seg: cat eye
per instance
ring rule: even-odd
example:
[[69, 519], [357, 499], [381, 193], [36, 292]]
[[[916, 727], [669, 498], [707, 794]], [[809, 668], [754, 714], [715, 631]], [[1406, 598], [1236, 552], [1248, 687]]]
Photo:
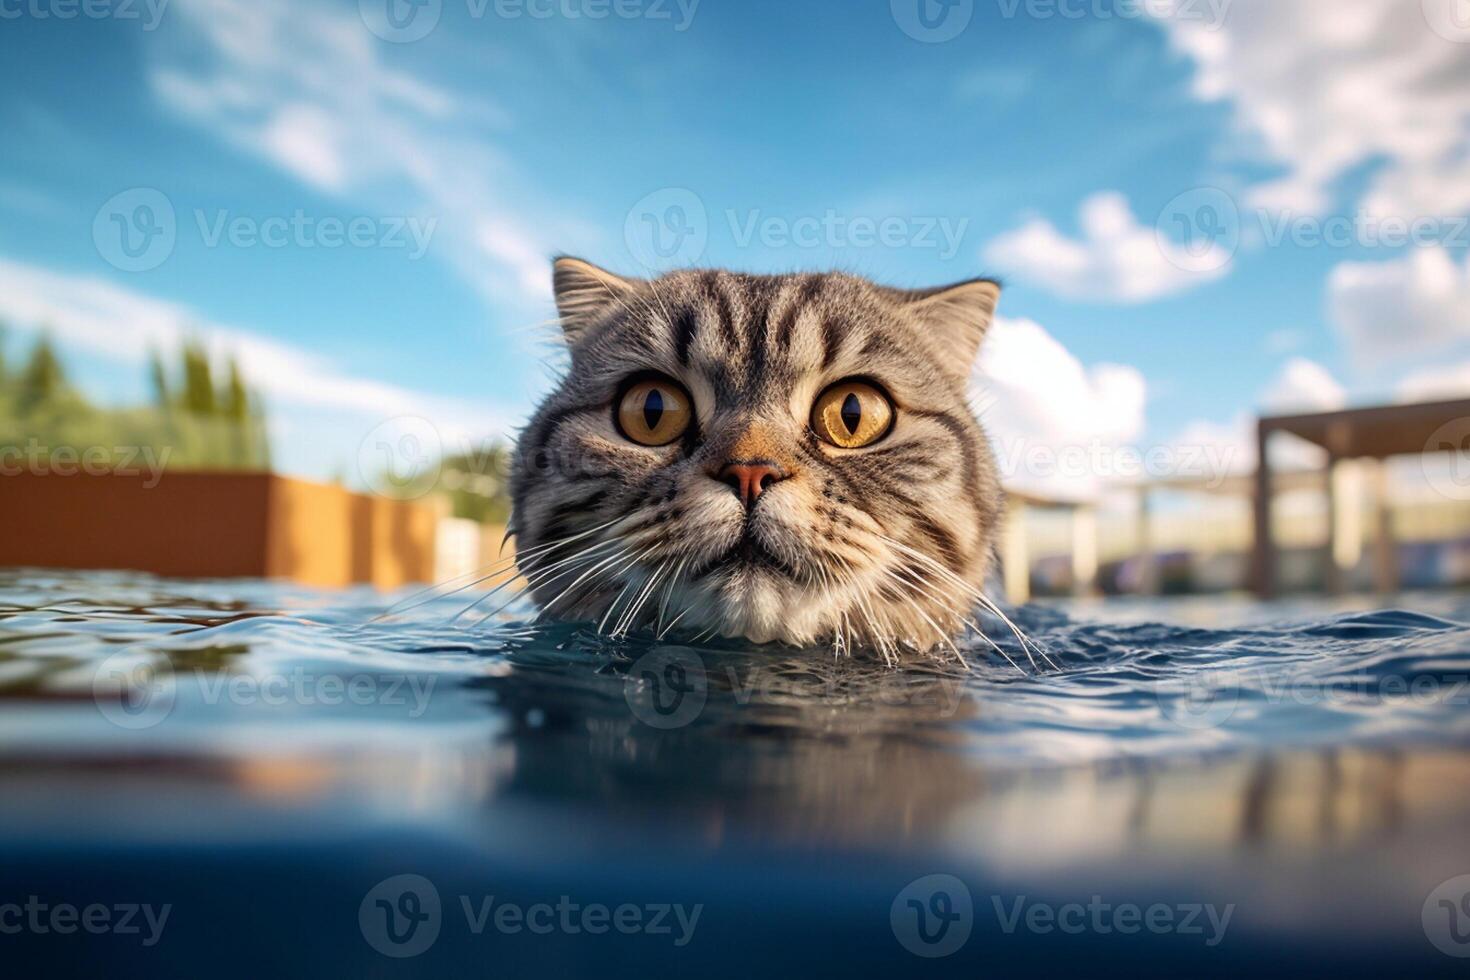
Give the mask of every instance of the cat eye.
[[871, 445], [887, 434], [891, 428], [895, 417], [894, 406], [886, 394], [872, 384], [856, 380], [848, 380], [829, 387], [817, 399], [813, 406], [810, 424], [814, 432], [825, 441], [840, 448], [853, 449]]
[[619, 399], [616, 420], [620, 432], [631, 441], [646, 446], [655, 447], [667, 445], [682, 436], [688, 428], [691, 420], [691, 400], [685, 391], [671, 379], [649, 378], [634, 383], [625, 390]]

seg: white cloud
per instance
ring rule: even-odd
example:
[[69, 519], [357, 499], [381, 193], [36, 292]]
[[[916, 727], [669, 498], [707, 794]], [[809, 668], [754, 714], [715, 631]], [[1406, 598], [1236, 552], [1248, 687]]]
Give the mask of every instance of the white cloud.
[[1176, 12], [1161, 19], [1174, 44], [1198, 65], [1193, 92], [1203, 100], [1231, 100], [1239, 128], [1259, 140], [1262, 157], [1285, 166], [1286, 175], [1254, 189], [1251, 203], [1274, 209], [1293, 209], [1316, 213], [1331, 210], [1333, 183], [1362, 165], [1377, 164], [1362, 204], [1371, 213], [1383, 216], [1450, 215], [1470, 211], [1470, 61], [1466, 48], [1432, 31], [1420, 1], [1410, 0], [1233, 0], [1221, 28]]
[[[1257, 459], [1257, 417], [1249, 412], [1240, 412], [1224, 423], [1199, 418], [1186, 424], [1168, 444], [1173, 450], [1172, 457], [1182, 462], [1199, 461], [1200, 470], [1181, 473], [1209, 480], [1227, 476], [1243, 476], [1254, 472]], [[1336, 410], [1347, 405], [1346, 391], [1323, 365], [1297, 356], [1288, 360], [1255, 399], [1265, 414], [1289, 414]], [[1326, 452], [1305, 441], [1287, 436], [1273, 438], [1270, 451], [1273, 467], [1280, 472], [1320, 468], [1326, 461]]]
[[482, 100], [465, 98], [382, 63], [380, 43], [365, 29], [352, 4], [337, 10], [283, 0], [175, 0], [170, 12], [181, 22], [189, 43], [174, 48], [162, 43], [145, 46], [156, 60], [150, 74], [154, 91], [165, 105], [248, 153], [258, 155], [317, 191], [440, 221], [434, 247], [486, 301], [499, 308], [514, 302], [518, 311], [542, 308], [549, 296], [549, 259], [557, 244], [540, 236], [556, 229], [546, 214], [524, 219], [519, 212], [526, 196], [517, 176], [483, 131], [501, 123], [502, 112]]
[[349, 413], [374, 422], [397, 416], [417, 416], [431, 420], [445, 439], [462, 440], [507, 435], [513, 418], [504, 408], [451, 399], [341, 372], [323, 357], [240, 328], [210, 322], [190, 308], [118, 286], [98, 278], [61, 273], [0, 258], [0, 318], [24, 327], [49, 330], [62, 344], [118, 362], [142, 364], [150, 348], [168, 352], [190, 337], [200, 339], [215, 356], [234, 355], [249, 383], [266, 397], [272, 409], [289, 408]]
[[1257, 453], [1255, 418], [1248, 413], [1240, 413], [1224, 424], [1204, 419], [1197, 419], [1187, 424], [1169, 443], [1178, 459], [1195, 458], [1218, 461], [1217, 468], [1185, 473], [1181, 476], [1217, 482], [1222, 477], [1244, 475], [1254, 470]]
[[977, 405], [998, 454], [1006, 485], [1042, 494], [1079, 499], [1094, 495], [1106, 479], [1090, 467], [1082, 472], [1065, 460], [1055, 460], [1051, 453], [1091, 458], [1093, 452], [1107, 453], [1134, 441], [1143, 433], [1146, 396], [1146, 380], [1134, 367], [1105, 363], [1087, 366], [1038, 324], [1031, 320], [999, 318], [988, 333], [974, 377]]
[[348, 160], [343, 148], [346, 141], [336, 122], [317, 105], [287, 105], [266, 122], [260, 136], [262, 149], [286, 169], [294, 172], [308, 183], [333, 191], [340, 191], [346, 181]]
[[[1187, 468], [1180, 475], [1197, 478], [1208, 484], [1229, 477], [1247, 476], [1255, 472], [1257, 457], [1257, 417], [1242, 411], [1223, 424], [1201, 418], [1188, 423], [1168, 444], [1171, 450], [1170, 458], [1178, 460]], [[1276, 435], [1270, 443], [1270, 455], [1273, 468], [1277, 473], [1320, 469], [1327, 462], [1327, 453], [1316, 445], [1288, 435]]]
[[1227, 274], [1231, 257], [1215, 245], [1199, 256], [1137, 221], [1125, 196], [1115, 192], [1102, 192], [1085, 199], [1079, 210], [1080, 239], [1070, 239], [1045, 219], [1037, 218], [992, 240], [984, 250], [985, 262], [1075, 300], [1134, 303], [1184, 291]]
[[1470, 361], [1422, 369], [1410, 374], [1399, 383], [1396, 390], [1398, 400], [1405, 402], [1444, 400], [1470, 397]]
[[1438, 248], [1416, 248], [1402, 258], [1381, 262], [1342, 262], [1333, 269], [1328, 279], [1328, 311], [1331, 322], [1354, 355], [1363, 363], [1376, 363], [1385, 358], [1401, 358], [1440, 350], [1470, 339], [1470, 255], [1459, 267], [1448, 251]]
[[1274, 414], [1306, 413], [1338, 410], [1347, 404], [1346, 391], [1323, 365], [1307, 359], [1295, 357], [1286, 362], [1276, 377], [1265, 389], [1260, 398], [1261, 408]]

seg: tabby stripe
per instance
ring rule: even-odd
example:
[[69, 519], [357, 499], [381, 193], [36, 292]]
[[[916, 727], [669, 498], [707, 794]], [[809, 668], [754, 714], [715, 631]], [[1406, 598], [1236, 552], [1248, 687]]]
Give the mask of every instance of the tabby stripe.
[[535, 421], [527, 442], [534, 447], [533, 451], [544, 449], [561, 426], [572, 417], [609, 410], [611, 401], [602, 401], [595, 403], [586, 403], [553, 410], [548, 412]]
[[844, 336], [837, 323], [830, 318], [824, 317], [821, 324], [823, 343], [824, 347], [822, 365], [823, 370], [829, 369], [836, 360], [840, 353]]
[[549, 520], [554, 520], [568, 516], [572, 516], [578, 512], [595, 510], [604, 503], [609, 493], [609, 488], [603, 487], [580, 499], [563, 503], [554, 509]]
[[918, 528], [930, 537], [935, 543], [936, 547], [946, 559], [953, 570], [959, 572], [963, 570], [963, 562], [957, 538], [949, 531], [941, 527], [916, 506], [909, 515]]
[[833, 480], [841, 484], [849, 505], [866, 514], [881, 528], [885, 527], [883, 520], [877, 512], [864, 504], [871, 491], [871, 486], [855, 478], [842, 467], [833, 465], [828, 459], [802, 445], [799, 450], [808, 456], [822, 463]]
[[862, 357], [866, 359], [885, 356], [902, 359], [905, 355], [904, 351], [886, 338], [871, 334], [864, 343], [861, 352]]
[[822, 289], [823, 280], [816, 276], [807, 276], [799, 284], [797, 293], [779, 324], [777, 330], [777, 345], [779, 350], [789, 350], [795, 326], [802, 312], [814, 303]]
[[729, 297], [722, 287], [720, 274], [714, 270], [704, 276], [703, 285], [709, 297], [715, 305], [717, 319], [731, 352], [738, 351], [740, 345]]
[[683, 310], [677, 317], [674, 323], [676, 355], [680, 364], [686, 366], [689, 362], [689, 352], [697, 335], [698, 327], [698, 318], [693, 310]]
[[[769, 316], [772, 298], [768, 287], [764, 287], [753, 281], [746, 291], [750, 307], [747, 313], [747, 333], [750, 344], [750, 358], [749, 377], [755, 386], [760, 387], [764, 379], [768, 355]], [[761, 295], [762, 288], [766, 289], [765, 295]]]
[[905, 410], [910, 414], [936, 422], [948, 431], [960, 449], [963, 466], [965, 486], [970, 490], [971, 501], [982, 528], [994, 516], [987, 512], [982, 503], [982, 496], [973, 437], [963, 424], [953, 415], [945, 412], [934, 412], [910, 408]]

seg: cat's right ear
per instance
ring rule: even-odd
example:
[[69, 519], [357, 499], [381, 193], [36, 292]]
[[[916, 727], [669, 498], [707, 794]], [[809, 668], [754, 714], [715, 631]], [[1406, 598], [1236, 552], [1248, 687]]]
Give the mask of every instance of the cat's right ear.
[[564, 335], [569, 346], [575, 346], [590, 328], [600, 322], [611, 312], [627, 303], [636, 287], [637, 281], [621, 277], [581, 259], [568, 256], [555, 258], [553, 269], [553, 289]]

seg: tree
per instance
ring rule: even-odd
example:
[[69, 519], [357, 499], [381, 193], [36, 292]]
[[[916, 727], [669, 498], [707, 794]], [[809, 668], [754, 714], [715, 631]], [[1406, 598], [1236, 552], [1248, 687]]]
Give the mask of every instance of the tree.
[[149, 355], [149, 373], [155, 404], [160, 410], [166, 410], [173, 406], [173, 397], [170, 390], [166, 373], [161, 356], [156, 348], [151, 348]]
[[511, 457], [508, 449], [502, 445], [488, 444], [473, 449], [468, 452], [445, 457], [441, 463], [438, 489], [450, 495], [452, 516], [471, 519], [481, 523], [504, 524], [508, 518], [510, 507], [509, 478]]
[[255, 414], [251, 396], [236, 359], [232, 356], [227, 363], [225, 383], [218, 397], [219, 413], [229, 434], [232, 452], [229, 462], [233, 465], [249, 467], [268, 466], [268, 454], [265, 449], [264, 428]]
[[55, 401], [66, 387], [64, 371], [48, 334], [43, 333], [37, 341], [27, 364], [17, 380], [16, 411], [18, 415], [24, 417]]
[[208, 354], [201, 343], [192, 340], [185, 343], [182, 349], [183, 378], [182, 407], [188, 413], [204, 417], [216, 414], [216, 396]]
[[233, 422], [242, 425], [248, 421], [250, 415], [249, 394], [236, 359], [232, 356], [228, 362], [226, 386], [221, 398], [224, 416]]

